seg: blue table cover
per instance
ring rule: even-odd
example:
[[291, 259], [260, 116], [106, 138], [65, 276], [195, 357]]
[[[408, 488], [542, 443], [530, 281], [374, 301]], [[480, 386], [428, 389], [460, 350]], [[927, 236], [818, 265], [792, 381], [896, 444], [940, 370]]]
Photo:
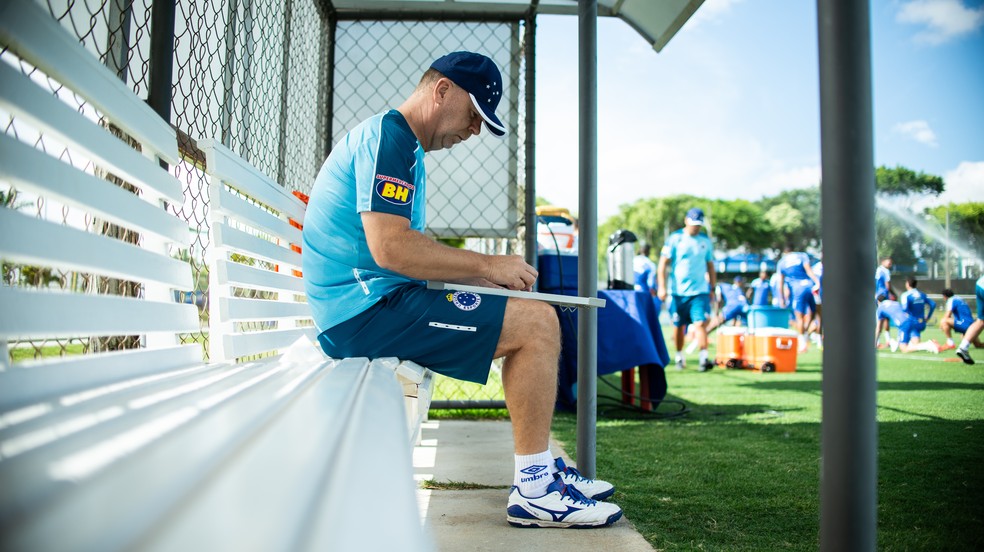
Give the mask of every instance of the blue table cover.
[[[649, 398], [656, 404], [665, 397], [667, 388], [664, 370], [670, 359], [663, 336], [653, 298], [648, 292], [629, 290], [599, 290], [598, 297], [606, 300], [606, 307], [598, 309], [598, 352], [597, 371], [599, 376], [638, 367], [649, 371]], [[555, 307], [559, 316], [562, 334], [562, 346], [558, 384], [557, 408], [565, 410], [575, 409], [576, 403], [577, 360], [577, 311], [571, 312]], [[565, 291], [566, 295], [576, 295], [576, 291]], [[559, 293], [556, 289], [549, 293]]]

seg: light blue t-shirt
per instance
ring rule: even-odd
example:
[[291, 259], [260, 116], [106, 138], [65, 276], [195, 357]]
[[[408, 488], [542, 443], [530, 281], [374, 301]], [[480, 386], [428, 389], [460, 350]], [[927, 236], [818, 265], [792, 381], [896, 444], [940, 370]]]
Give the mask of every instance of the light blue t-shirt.
[[772, 288], [770, 280], [766, 280], [761, 278], [756, 278], [751, 282], [749, 286], [753, 291], [753, 296], [752, 305], [770, 305], [770, 301], [772, 292]]
[[883, 295], [887, 296], [889, 288], [891, 275], [889, 269], [883, 266], [879, 266], [876, 270], [875, 275], [875, 292], [876, 296]]
[[401, 113], [394, 109], [367, 119], [344, 136], [334, 148], [318, 174], [312, 190], [303, 225], [302, 265], [306, 292], [317, 327], [322, 331], [347, 320], [369, 308], [396, 287], [415, 280], [377, 266], [369, 249], [360, 213], [367, 211], [389, 213], [410, 219], [410, 228], [423, 232], [425, 228], [425, 182], [424, 151]]
[[804, 284], [809, 283], [813, 286], [813, 281], [807, 273], [805, 267], [811, 263], [809, 257], [806, 253], [800, 252], [791, 252], [785, 254], [780, 260], [777, 265], [777, 271], [781, 272], [785, 280], [792, 285]]
[[903, 324], [910, 320], [910, 316], [899, 303], [893, 300], [885, 300], [878, 304], [876, 311], [876, 318], [889, 320], [898, 327], [902, 327]]
[[695, 236], [688, 235], [684, 230], [680, 229], [671, 234], [667, 239], [661, 251], [661, 257], [667, 258], [673, 266], [670, 272], [670, 289], [674, 295], [687, 296], [710, 293], [710, 285], [707, 279], [708, 263], [713, 261], [713, 244], [706, 234], [699, 233]]
[[966, 326], [973, 323], [974, 319], [970, 308], [966, 302], [961, 298], [953, 295], [946, 303], [945, 310], [952, 313], [954, 324], [958, 326]]
[[[909, 289], [900, 296], [899, 302], [905, 311], [911, 316], [915, 318], [922, 324], [931, 317], [936, 307], [936, 303], [919, 289]], [[925, 310], [928, 305], [930, 311]]]

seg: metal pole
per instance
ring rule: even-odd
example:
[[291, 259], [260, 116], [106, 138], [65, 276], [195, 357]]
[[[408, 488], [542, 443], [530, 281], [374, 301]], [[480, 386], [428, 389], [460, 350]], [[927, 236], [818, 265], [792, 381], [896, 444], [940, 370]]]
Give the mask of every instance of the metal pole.
[[536, 13], [531, 9], [525, 20], [524, 52], [525, 60], [525, 189], [525, 207], [524, 211], [525, 227], [525, 256], [528, 263], [537, 268], [537, 221], [535, 209], [536, 197], [535, 164], [535, 133], [536, 129], [535, 118], [536, 99], [535, 88]]
[[[593, 297], [597, 295], [597, 45], [597, 0], [581, 0], [579, 4], [579, 193], [579, 224], [578, 283], [580, 296]], [[579, 470], [590, 478], [595, 477], [596, 467], [597, 347], [597, 310], [583, 308], [578, 317], [578, 329], [577, 463]]]
[[147, 102], [154, 111], [159, 114], [164, 121], [170, 123], [172, 92], [172, 75], [174, 60], [175, 1], [156, 1], [152, 4], [151, 15], [150, 60], [148, 94]]
[[279, 127], [277, 165], [277, 182], [282, 186], [286, 185], [287, 148], [289, 107], [289, 85], [291, 69], [291, 28], [293, 13], [292, 6], [293, 0], [284, 1], [283, 34], [284, 39], [282, 53], [282, 59], [280, 101], [280, 114], [278, 123]]
[[826, 551], [854, 551], [875, 550], [877, 490], [876, 360], [870, 337], [875, 316], [874, 285], [870, 270], [876, 265], [874, 217], [874, 184], [872, 126], [869, 3], [852, 0], [818, 0], [819, 74], [820, 78], [823, 236], [827, 300], [824, 305], [824, 336], [822, 397], [820, 546]]
[[949, 204], [947, 204], [946, 211], [946, 246], [945, 251], [946, 251], [944, 268], [945, 267], [945, 288], [951, 288], [950, 250], [950, 215]]

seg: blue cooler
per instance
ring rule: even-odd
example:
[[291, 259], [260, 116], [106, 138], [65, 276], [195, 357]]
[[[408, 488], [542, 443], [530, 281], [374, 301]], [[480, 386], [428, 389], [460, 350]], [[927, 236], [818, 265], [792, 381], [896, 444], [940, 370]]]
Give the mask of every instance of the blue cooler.
[[763, 327], [780, 328], [788, 328], [791, 314], [791, 309], [785, 307], [763, 306], [751, 306], [747, 315], [749, 327], [754, 329]]
[[545, 292], [572, 291], [576, 292], [578, 288], [578, 259], [577, 254], [542, 252], [538, 256], [538, 269], [537, 290]]

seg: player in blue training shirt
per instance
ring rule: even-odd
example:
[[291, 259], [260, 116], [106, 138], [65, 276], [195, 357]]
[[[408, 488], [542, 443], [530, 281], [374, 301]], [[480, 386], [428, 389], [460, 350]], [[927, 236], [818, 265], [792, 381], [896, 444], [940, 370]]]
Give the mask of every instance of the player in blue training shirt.
[[921, 331], [925, 331], [927, 321], [931, 318], [937, 306], [936, 302], [930, 298], [918, 288], [918, 280], [914, 277], [908, 277], [905, 282], [906, 290], [900, 297], [899, 302], [905, 311], [912, 317], [917, 320], [918, 326], [914, 335], [921, 336]]
[[433, 279], [528, 291], [539, 274], [518, 255], [490, 255], [444, 246], [425, 235], [427, 181], [424, 152], [450, 148], [480, 133], [483, 126], [499, 137], [507, 131], [495, 111], [506, 87], [496, 64], [486, 56], [469, 52], [454, 52], [433, 61], [412, 93], [399, 107], [375, 115], [353, 128], [336, 144], [315, 180], [303, 226], [303, 270], [305, 286], [323, 350], [332, 357], [394, 357], [414, 361], [441, 374], [468, 381], [486, 383], [492, 358], [504, 357], [502, 380], [513, 425], [515, 458], [514, 485], [507, 501], [507, 522], [520, 526], [579, 527], [611, 525], [622, 515], [618, 505], [590, 500], [608, 497], [615, 490], [610, 483], [585, 478], [550, 453], [550, 427], [554, 409], [560, 344], [559, 320], [552, 306], [538, 301], [477, 293], [428, 290], [425, 281]]
[[[944, 313], [940, 320], [940, 328], [946, 337], [946, 344], [945, 349], [955, 347], [952, 335], [952, 330], [964, 334], [964, 340], [978, 348], [984, 347], [977, 335], [971, 339], [967, 339], [967, 335], [971, 326], [974, 322], [974, 318], [970, 308], [963, 299], [955, 295], [952, 289], [947, 288], [941, 292], [945, 300]], [[978, 301], [978, 307], [982, 304]]]
[[683, 353], [685, 328], [692, 324], [700, 351], [698, 371], [705, 371], [713, 368], [713, 362], [708, 358], [707, 345], [707, 323], [712, 299], [711, 291], [716, 285], [713, 257], [713, 246], [708, 236], [700, 231], [704, 223], [704, 212], [699, 208], [691, 208], [685, 216], [685, 227], [676, 231], [669, 236], [662, 249], [657, 270], [658, 278], [658, 297], [665, 302], [667, 295], [668, 283], [673, 291], [672, 298], [673, 309], [670, 313], [675, 328], [676, 362], [678, 370], [685, 367]]
[[967, 364], [975, 364], [969, 353], [969, 347], [971, 343], [975, 343], [975, 346], [980, 347], [979, 337], [984, 327], [984, 276], [982, 276], [976, 281], [975, 290], [976, 310], [977, 320], [971, 323], [964, 335], [964, 337], [956, 351], [956, 355]]
[[805, 351], [808, 345], [805, 332], [809, 325], [810, 318], [816, 310], [813, 294], [813, 288], [819, 288], [819, 280], [813, 272], [809, 256], [805, 253], [792, 251], [792, 245], [787, 245], [784, 250], [784, 254], [777, 264], [777, 272], [779, 276], [778, 286], [781, 290], [785, 283], [789, 285], [788, 298], [783, 298], [780, 306], [792, 305], [795, 317], [795, 325], [799, 335], [799, 352]]
[[748, 302], [742, 287], [744, 280], [741, 276], [735, 276], [733, 284], [723, 283], [717, 285], [715, 291], [717, 298], [718, 314], [708, 325], [708, 333], [730, 321], [740, 322], [742, 325], [747, 323]]
[[816, 308], [811, 325], [808, 331], [813, 342], [822, 349], [823, 342], [822, 311], [823, 285], [823, 263], [821, 257], [812, 267], [814, 274], [818, 277], [819, 285], [813, 289], [814, 302]]
[[642, 244], [637, 255], [633, 258], [634, 284], [634, 290], [648, 293], [652, 296], [657, 313], [661, 311], [662, 303], [657, 295], [657, 273], [656, 265], [650, 258], [651, 247], [647, 244]]
[[899, 302], [890, 299], [886, 299], [879, 303], [876, 313], [875, 344], [877, 346], [882, 331], [887, 331], [890, 322], [896, 325], [898, 329], [898, 340], [890, 340], [892, 352], [899, 350], [904, 353], [920, 351], [939, 353], [939, 345], [934, 341], [920, 342], [917, 319], [909, 315], [903, 308]]
[[895, 299], [896, 295], [892, 289], [890, 280], [891, 276], [891, 269], [893, 265], [893, 261], [890, 257], [886, 257], [881, 260], [880, 266], [876, 269], [875, 276], [875, 293], [877, 302], [886, 299]]
[[762, 270], [757, 278], [751, 281], [748, 287], [746, 298], [753, 306], [770, 306], [772, 298], [772, 288], [767, 270]]

